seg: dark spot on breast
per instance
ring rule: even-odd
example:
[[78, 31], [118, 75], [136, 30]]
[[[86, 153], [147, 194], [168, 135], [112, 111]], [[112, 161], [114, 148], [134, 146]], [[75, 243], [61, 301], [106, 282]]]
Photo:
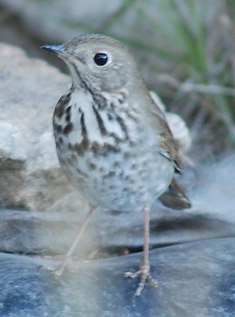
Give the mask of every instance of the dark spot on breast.
[[71, 96], [71, 89], [70, 91], [67, 95], [63, 95], [59, 100], [57, 104], [54, 112], [54, 116], [58, 117], [60, 120], [63, 114], [64, 114], [65, 108], [68, 104], [70, 102]]
[[129, 152], [125, 152], [123, 155], [124, 159], [127, 159], [132, 157], [132, 156], [131, 152], [127, 151]]
[[58, 145], [62, 145], [64, 142], [62, 137], [60, 136], [57, 143]]
[[96, 105], [91, 106], [93, 107], [94, 115], [95, 113], [96, 118], [99, 128], [101, 134], [103, 135], [107, 135], [107, 131], [104, 125], [104, 123], [101, 117], [99, 112], [96, 108]]
[[71, 132], [73, 128], [73, 124], [70, 122], [64, 127], [63, 132], [66, 136], [67, 135]]
[[85, 123], [84, 114], [85, 113], [80, 110], [81, 116], [80, 121], [81, 125], [81, 129], [82, 135], [84, 138], [87, 138], [87, 131]]
[[87, 137], [85, 137], [82, 139], [81, 146], [84, 151], [88, 149], [90, 141], [89, 143], [89, 141]]
[[116, 161], [113, 165], [114, 168], [117, 168], [121, 166], [120, 162]]
[[95, 170], [96, 169], [96, 165], [92, 163], [91, 164], [90, 162], [89, 167], [91, 170]]
[[106, 156], [113, 153], [117, 153], [121, 150], [116, 146], [112, 145], [108, 143], [104, 143], [103, 148], [102, 146], [100, 154], [104, 156]]
[[100, 147], [98, 143], [99, 142], [94, 141], [91, 146], [91, 150], [95, 155], [99, 153], [99, 149]]
[[132, 149], [135, 145], [135, 141], [134, 143], [131, 139], [129, 142], [129, 145]]
[[65, 160], [63, 158], [59, 158], [59, 161], [61, 165], [65, 164]]
[[128, 130], [125, 122], [120, 116], [117, 116], [116, 119], [119, 124], [121, 129], [125, 135], [126, 140], [130, 139], [129, 138], [128, 134]]
[[81, 156], [83, 156], [85, 152], [86, 152], [88, 148], [90, 143], [87, 137], [84, 137], [80, 143], [75, 143], [77, 144], [71, 145], [69, 143], [69, 148], [70, 148], [75, 151]]
[[113, 171], [111, 171], [102, 177], [104, 178], [102, 179], [110, 178], [116, 175], [117, 174]]
[[66, 108], [66, 114], [70, 113], [71, 109], [71, 106], [70, 106]]
[[72, 160], [77, 161], [77, 157], [73, 152], [71, 156]]
[[137, 167], [137, 165], [138, 164], [134, 163], [131, 165], [131, 169], [135, 170]]
[[62, 126], [55, 123], [53, 125], [54, 130], [58, 133], [61, 133], [62, 131]]
[[88, 175], [82, 171], [77, 167], [76, 168], [77, 173], [78, 173], [84, 177], [88, 178]]
[[70, 143], [68, 145], [68, 149], [69, 149], [77, 153], [78, 155], [83, 156], [85, 152], [89, 147], [90, 142], [89, 141], [87, 137], [84, 137], [80, 143], [75, 143], [74, 145]]
[[66, 161], [67, 165], [72, 165], [70, 166], [74, 165], [74, 160], [70, 157], [71, 158], [67, 158]]
[[107, 113], [108, 120], [111, 121], [113, 120], [113, 118], [110, 113]]
[[66, 122], [70, 122], [71, 120], [71, 106], [69, 106], [66, 110], [66, 117], [65, 118]]
[[118, 99], [118, 101], [122, 104], [127, 98], [127, 96], [125, 92], [121, 92], [121, 95]]

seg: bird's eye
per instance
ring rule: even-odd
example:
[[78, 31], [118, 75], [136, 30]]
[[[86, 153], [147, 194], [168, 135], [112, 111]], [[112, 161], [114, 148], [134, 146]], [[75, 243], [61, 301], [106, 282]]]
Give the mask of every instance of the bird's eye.
[[103, 65], [107, 64], [108, 60], [108, 55], [105, 53], [97, 53], [94, 57], [94, 62], [97, 64], [95, 65], [101, 66], [105, 66]]

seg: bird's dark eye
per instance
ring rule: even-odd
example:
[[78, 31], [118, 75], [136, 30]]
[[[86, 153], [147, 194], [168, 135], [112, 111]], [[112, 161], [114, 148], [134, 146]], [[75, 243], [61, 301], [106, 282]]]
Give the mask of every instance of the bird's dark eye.
[[106, 53], [97, 53], [94, 57], [94, 62], [99, 66], [105, 66], [103, 65], [107, 64], [108, 60], [108, 57]]

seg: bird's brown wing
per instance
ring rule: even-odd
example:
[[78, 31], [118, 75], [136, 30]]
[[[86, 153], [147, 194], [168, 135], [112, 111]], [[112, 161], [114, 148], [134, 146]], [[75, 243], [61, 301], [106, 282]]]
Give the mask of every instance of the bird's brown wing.
[[164, 115], [152, 101], [150, 112], [151, 112], [151, 118], [153, 125], [156, 129], [156, 131], [160, 131], [160, 154], [162, 155], [172, 162], [175, 168], [175, 172], [181, 173], [182, 164], [180, 159], [179, 154], [178, 146], [172, 134], [164, 116]]
[[161, 154], [172, 162], [175, 168], [175, 170], [177, 173], [181, 173], [182, 169], [182, 164], [179, 155], [178, 146], [169, 129], [169, 133], [163, 133], [161, 134], [160, 143], [161, 146], [160, 151]]
[[178, 146], [174, 138], [168, 125], [164, 114], [153, 101], [150, 97], [149, 98], [148, 102], [146, 102], [146, 107], [150, 114], [150, 119], [153, 125], [153, 126], [158, 134], [160, 144], [160, 154], [167, 158], [167, 159], [171, 161], [174, 166], [177, 173], [181, 173], [181, 169], [182, 165], [180, 160]]
[[[164, 156], [167, 159], [171, 161], [174, 166], [177, 173], [181, 173], [182, 169], [181, 158], [180, 160], [178, 146], [173, 136], [167, 123], [163, 112], [159, 109], [155, 103], [150, 103], [148, 108], [151, 113], [150, 117], [152, 121], [154, 128], [155, 126], [156, 131], [160, 131], [160, 154]], [[184, 191], [174, 178], [173, 178], [168, 188], [158, 199], [166, 206], [173, 209], [179, 210], [189, 208], [192, 206]]]

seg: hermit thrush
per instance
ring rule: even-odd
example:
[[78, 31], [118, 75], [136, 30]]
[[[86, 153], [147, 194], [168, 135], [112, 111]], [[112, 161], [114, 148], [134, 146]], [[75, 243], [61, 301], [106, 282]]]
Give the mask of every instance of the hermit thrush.
[[[55, 140], [58, 157], [62, 168], [70, 181], [90, 202], [91, 209], [76, 240], [66, 256], [65, 260], [56, 271], [61, 275], [95, 207], [101, 207], [113, 210], [137, 212], [144, 211], [144, 254], [140, 269], [137, 273], [127, 273], [126, 276], [135, 277], [140, 275], [140, 283], [135, 295], [140, 295], [146, 280], [156, 286], [156, 282], [151, 277], [148, 253], [149, 245], [149, 212], [152, 203], [165, 192], [171, 182], [165, 198], [172, 191], [176, 198], [183, 198], [183, 204], [174, 206], [178, 209], [191, 206], [185, 195], [174, 185], [173, 176], [175, 171], [180, 172], [181, 166], [176, 143], [167, 124], [163, 113], [152, 100], [142, 78], [136, 63], [127, 48], [114, 39], [102, 35], [91, 34], [78, 37], [63, 45], [45, 45], [43, 48], [54, 53], [66, 63], [72, 77], [72, 86], [68, 92], [61, 97], [54, 111], [53, 122]], [[174, 201], [161, 199], [167, 205], [173, 207]]]

